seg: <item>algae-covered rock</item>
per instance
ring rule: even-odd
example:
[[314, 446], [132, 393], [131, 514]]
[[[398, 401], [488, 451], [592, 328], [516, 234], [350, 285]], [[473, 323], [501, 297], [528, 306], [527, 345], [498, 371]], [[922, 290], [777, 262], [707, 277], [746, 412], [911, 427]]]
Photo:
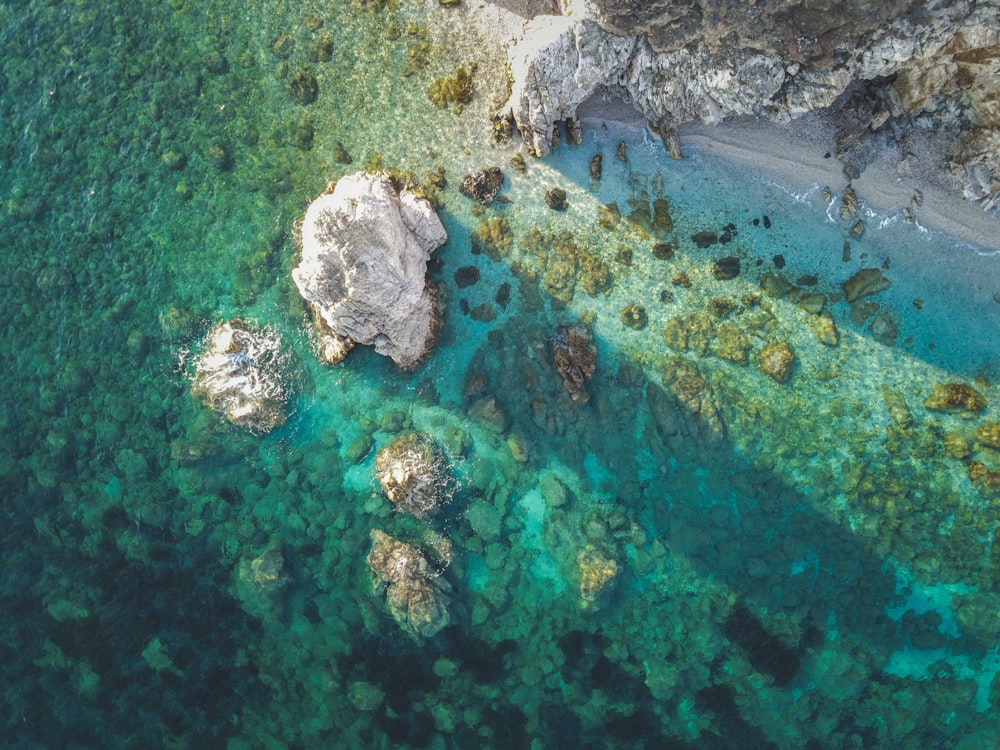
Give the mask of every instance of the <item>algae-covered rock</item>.
[[212, 409], [222, 412], [230, 422], [257, 432], [267, 432], [285, 422], [288, 394], [282, 380], [284, 367], [280, 339], [271, 331], [256, 328], [244, 320], [236, 318], [219, 324], [210, 332], [205, 350], [196, 362], [191, 387], [192, 394]]
[[624, 325], [635, 330], [640, 330], [645, 328], [648, 323], [648, 315], [644, 307], [639, 305], [627, 305], [621, 312], [621, 318]]
[[750, 338], [733, 324], [723, 323], [716, 329], [716, 336], [710, 346], [712, 354], [720, 358], [734, 363], [740, 366], [745, 366], [749, 363]]
[[758, 362], [762, 371], [778, 382], [786, 382], [790, 376], [795, 359], [795, 355], [789, 345], [784, 342], [777, 342], [765, 346], [758, 356]]
[[602, 594], [606, 593], [610, 583], [618, 575], [618, 565], [616, 561], [608, 557], [593, 545], [589, 544], [579, 551], [576, 561], [580, 576], [579, 589], [582, 606], [586, 607], [594, 605]]
[[962, 383], [947, 383], [937, 385], [932, 393], [924, 402], [924, 407], [931, 411], [951, 413], [978, 413], [987, 407], [986, 397], [976, 389]]
[[317, 99], [318, 93], [318, 83], [316, 78], [310, 73], [303, 71], [298, 73], [289, 80], [287, 87], [289, 98], [295, 103], [301, 105], [307, 105], [313, 103]]
[[387, 496], [394, 505], [407, 511], [419, 518], [423, 518], [451, 499], [453, 491], [452, 482], [446, 462], [432, 437], [424, 433], [409, 433], [398, 438], [378, 451], [375, 464], [376, 476]]
[[727, 256], [714, 262], [712, 268], [713, 276], [718, 280], [730, 280], [735, 278], [740, 274], [741, 266], [739, 258], [732, 256]]
[[895, 424], [901, 427], [909, 427], [913, 421], [912, 415], [902, 394], [887, 385], [883, 384], [879, 389], [891, 418]]
[[458, 67], [451, 76], [447, 76], [434, 80], [428, 90], [428, 97], [435, 106], [444, 109], [454, 104], [459, 106], [470, 103], [474, 96], [473, 75], [477, 67], [473, 64], [468, 70], [463, 66]]
[[789, 293], [793, 285], [779, 273], [771, 272], [767, 272], [761, 279], [760, 284], [762, 289], [766, 295], [772, 298], [778, 299], [782, 298]]
[[996, 422], [992, 422], [977, 426], [974, 431], [973, 435], [976, 440], [983, 445], [991, 448], [1000, 449], [1000, 423]]
[[504, 178], [502, 170], [498, 167], [490, 167], [488, 168], [475, 170], [464, 177], [459, 189], [461, 193], [472, 198], [482, 205], [487, 206], [495, 200], [503, 186]]
[[848, 303], [852, 303], [860, 298], [875, 294], [889, 287], [891, 283], [878, 268], [866, 268], [860, 270], [842, 284], [845, 294], [845, 298]]
[[335, 188], [316, 199], [308, 207], [302, 227], [302, 256], [292, 275], [299, 292], [311, 305], [323, 338], [324, 356], [333, 361], [343, 357], [354, 343], [373, 345], [377, 352], [389, 357], [402, 369], [415, 369], [424, 361], [437, 338], [440, 321], [435, 287], [426, 279], [426, 267], [431, 253], [448, 238], [430, 202], [409, 189], [398, 190], [390, 175], [359, 172], [337, 181]]
[[241, 561], [238, 572], [241, 582], [248, 584], [263, 592], [272, 593], [283, 587], [290, 579], [284, 571], [284, 559], [281, 550], [278, 546], [271, 546], [257, 558]]
[[375, 589], [377, 594], [384, 594], [391, 614], [403, 629], [417, 637], [432, 637], [449, 624], [450, 616], [448, 609], [450, 586], [431, 565], [422, 552], [414, 546], [393, 538], [381, 530], [375, 529], [370, 533], [373, 545], [367, 557], [367, 563], [376, 576]]
[[596, 368], [597, 351], [589, 331], [582, 326], [568, 326], [561, 329], [558, 336], [553, 343], [553, 357], [556, 369], [562, 380], [565, 389], [574, 403], [583, 404], [590, 399], [585, 387], [586, 382], [593, 374]]
[[982, 462], [974, 461], [969, 463], [968, 468], [969, 477], [974, 487], [986, 498], [991, 500], [1000, 499], [1000, 470], [995, 469], [991, 469]]
[[552, 188], [545, 194], [545, 201], [549, 208], [558, 211], [563, 211], [568, 207], [567, 198], [567, 194], [565, 190], [560, 188]]

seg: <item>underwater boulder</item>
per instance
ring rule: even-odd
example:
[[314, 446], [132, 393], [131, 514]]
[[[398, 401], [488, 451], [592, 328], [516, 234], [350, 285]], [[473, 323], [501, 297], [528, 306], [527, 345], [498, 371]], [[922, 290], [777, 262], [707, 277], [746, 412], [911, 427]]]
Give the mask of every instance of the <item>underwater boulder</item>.
[[306, 212], [301, 231], [302, 250], [300, 263], [291, 273], [301, 295], [311, 306], [317, 320], [324, 359], [337, 363], [355, 343], [370, 345], [404, 369], [414, 370], [426, 359], [437, 338], [440, 322], [436, 287], [426, 278], [426, 268], [432, 252], [447, 240], [447, 234], [430, 201], [407, 188], [399, 190], [390, 175], [361, 172], [339, 179], [334, 188], [312, 202]]
[[932, 393], [924, 402], [924, 406], [927, 410], [950, 413], [978, 413], [985, 409], [988, 403], [983, 394], [970, 386], [960, 383], [947, 383], [937, 385]]
[[384, 595], [391, 614], [403, 629], [417, 637], [433, 637], [450, 623], [450, 615], [447, 608], [451, 586], [440, 577], [440, 571], [436, 570], [418, 548], [393, 538], [381, 530], [373, 529], [371, 535], [373, 545], [367, 557], [367, 564], [375, 575], [374, 585], [377, 594]]
[[780, 341], [765, 346], [758, 356], [758, 361], [762, 371], [778, 382], [786, 382], [790, 376], [795, 359], [795, 355], [787, 343]]
[[461, 193], [476, 200], [481, 205], [488, 206], [497, 198], [503, 186], [504, 178], [502, 170], [497, 166], [473, 171], [464, 177], [459, 189]]
[[590, 399], [585, 387], [587, 380], [595, 373], [597, 353], [590, 332], [582, 326], [568, 326], [561, 329], [559, 335], [553, 343], [553, 354], [555, 366], [561, 378], [565, 389], [574, 403], [585, 404]]
[[889, 287], [891, 282], [876, 268], [864, 268], [855, 273], [852, 277], [842, 284], [845, 294], [845, 298], [848, 303], [852, 303], [861, 298], [875, 294]]
[[376, 475], [387, 496], [394, 506], [404, 509], [418, 518], [423, 518], [451, 499], [453, 488], [445, 460], [432, 438], [424, 433], [409, 433], [398, 438], [382, 448], [376, 455]]
[[196, 362], [191, 387], [192, 394], [210, 408], [220, 412], [231, 422], [255, 432], [268, 432], [286, 421], [285, 408], [288, 396], [281, 379], [281, 361], [280, 340], [270, 332], [256, 328], [242, 319], [237, 318], [217, 324], [209, 334], [205, 350]]

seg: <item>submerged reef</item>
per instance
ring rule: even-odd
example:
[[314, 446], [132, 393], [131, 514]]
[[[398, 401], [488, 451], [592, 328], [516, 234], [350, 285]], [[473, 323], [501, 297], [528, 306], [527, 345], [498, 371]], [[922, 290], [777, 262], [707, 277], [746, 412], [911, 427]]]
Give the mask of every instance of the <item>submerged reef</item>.
[[316, 317], [324, 360], [339, 362], [355, 343], [373, 345], [378, 353], [388, 356], [402, 369], [415, 369], [426, 359], [437, 338], [440, 321], [435, 287], [426, 277], [426, 267], [432, 252], [448, 239], [430, 201], [408, 188], [400, 189], [390, 175], [359, 172], [342, 179], [308, 206], [301, 228], [301, 260], [291, 275], [303, 298], [308, 301]]
[[256, 327], [241, 319], [237, 318], [217, 324], [209, 334], [204, 351], [195, 362], [191, 391], [194, 396], [211, 408], [222, 413], [232, 423], [249, 429], [254, 432], [268, 432], [285, 422], [288, 394], [282, 381], [283, 371], [280, 339], [273, 332]]

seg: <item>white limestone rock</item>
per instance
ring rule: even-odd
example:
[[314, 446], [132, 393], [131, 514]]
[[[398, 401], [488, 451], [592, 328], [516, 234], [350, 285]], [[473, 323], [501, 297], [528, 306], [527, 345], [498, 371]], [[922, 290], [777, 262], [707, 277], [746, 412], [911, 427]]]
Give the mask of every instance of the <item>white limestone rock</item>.
[[355, 343], [370, 345], [404, 369], [415, 369], [423, 362], [436, 340], [439, 324], [436, 287], [426, 277], [426, 266], [432, 252], [447, 240], [447, 233], [429, 201], [409, 190], [398, 191], [389, 175], [359, 172], [339, 180], [333, 190], [311, 202], [302, 224], [302, 258], [292, 275], [301, 295], [310, 303], [317, 320], [325, 360], [338, 362]]
[[527, 23], [523, 33], [507, 51], [513, 86], [505, 112], [512, 116], [532, 154], [540, 157], [549, 153], [556, 122], [573, 118], [578, 106], [609, 80], [614, 80], [622, 73], [636, 43], [635, 38], [613, 36], [592, 21], [578, 21], [566, 16], [536, 16]]

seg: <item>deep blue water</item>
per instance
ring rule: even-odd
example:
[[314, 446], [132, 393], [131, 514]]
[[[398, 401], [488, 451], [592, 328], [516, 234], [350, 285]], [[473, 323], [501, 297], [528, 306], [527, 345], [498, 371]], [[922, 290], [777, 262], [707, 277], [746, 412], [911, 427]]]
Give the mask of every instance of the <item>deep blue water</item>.
[[[456, 11], [421, 3], [6, 3], [0, 7], [0, 233], [3, 249], [2, 548], [0, 650], [5, 747], [983, 748], [1000, 745], [997, 613], [1000, 602], [999, 496], [969, 474], [1000, 467], [1000, 454], [973, 431], [1000, 420], [999, 259], [901, 223], [852, 239], [817, 190], [803, 197], [696, 150], [676, 163], [641, 129], [588, 120], [580, 146], [563, 145], [522, 174], [508, 162], [516, 146], [492, 147], [487, 119], [499, 66], [480, 59], [475, 99], [458, 115], [426, 97], [430, 83], [483, 54]], [[449, 239], [430, 268], [446, 306], [442, 331], [430, 362], [408, 374], [362, 346], [336, 367], [316, 360], [308, 316], [289, 275], [297, 260], [293, 223], [331, 179], [378, 164], [426, 176], [444, 167], [449, 185], [436, 196]], [[287, 424], [264, 436], [234, 427], [190, 395], [191, 368], [211, 326], [237, 314], [269, 329], [285, 353], [280, 374], [292, 392]], [[375, 528], [429, 550], [449, 542], [450, 626], [426, 640], [405, 633], [373, 587], [366, 560]], [[375, 452], [409, 429], [434, 436], [456, 488], [448, 509], [426, 522], [393, 510], [375, 479]], [[561, 326], [581, 322], [592, 331], [599, 358], [586, 405], [569, 401], [552, 362]], [[466, 170], [500, 164], [510, 202], [479, 210], [456, 189]], [[979, 390], [990, 404], [977, 415], [935, 413], [922, 405], [936, 385], [955, 381]], [[872, 298], [879, 310], [851, 309], [840, 285], [860, 268], [881, 268], [892, 285]], [[756, 365], [760, 350], [785, 341], [797, 355], [790, 380], [778, 384]], [[841, 340], [826, 347], [794, 295], [821, 294]], [[570, 297], [561, 275], [568, 256], [608, 271], [610, 288], [591, 288], [581, 273]], [[595, 555], [616, 573], [596, 596], [586, 596], [581, 553]], [[771, 298], [760, 285], [780, 254], [796, 293]], [[669, 204], [673, 227], [654, 236], [638, 213], [659, 197]], [[469, 238], [485, 221], [504, 220], [508, 241], [499, 249]], [[297, 104], [288, 87], [304, 71], [318, 82], [316, 102]], [[733, 224], [733, 241], [699, 249], [691, 235]], [[557, 185], [568, 191], [569, 210], [549, 211], [542, 196]], [[718, 280], [713, 264], [728, 255], [741, 260], [738, 278]], [[626, 327], [621, 311], [631, 304], [645, 308], [645, 328]], [[878, 313], [899, 329], [894, 341], [871, 330]], [[614, 201], [624, 218], [606, 229], [599, 208]], [[479, 282], [460, 288], [455, 271], [473, 265]], [[602, 152], [604, 176], [591, 185], [589, 162]], [[677, 241], [673, 258], [656, 258], [654, 244]], [[897, 423], [889, 408], [903, 401], [912, 418]], [[273, 580], [256, 574], [278, 559]]]

